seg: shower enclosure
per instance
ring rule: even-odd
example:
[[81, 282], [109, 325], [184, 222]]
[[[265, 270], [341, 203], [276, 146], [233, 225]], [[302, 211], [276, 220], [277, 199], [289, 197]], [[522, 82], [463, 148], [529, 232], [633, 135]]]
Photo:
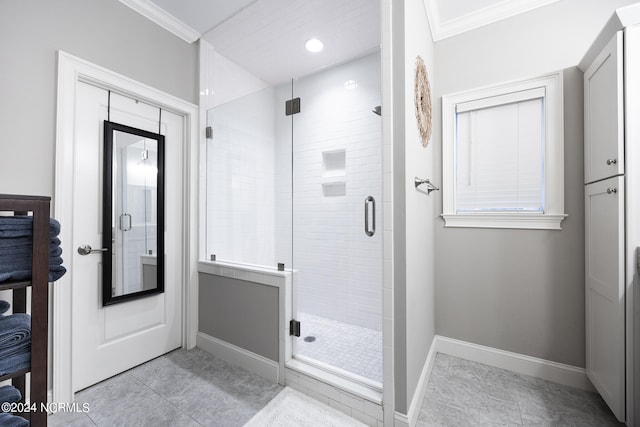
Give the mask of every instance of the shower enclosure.
[[[258, 0], [202, 37], [213, 47], [211, 63], [207, 63], [207, 79], [213, 92], [207, 113], [206, 172], [206, 259], [239, 265], [243, 271], [283, 270], [290, 273], [292, 290], [291, 315], [291, 358], [378, 391], [382, 390], [383, 252], [382, 153], [380, 23], [380, 3], [374, 0], [285, 2], [277, 0]], [[325, 41], [325, 51], [316, 54], [304, 51], [304, 40], [317, 36]]]
[[380, 390], [382, 379], [382, 159], [380, 105], [380, 54], [376, 52], [279, 85], [261, 89], [221, 104], [208, 111], [207, 124], [212, 130], [207, 142], [207, 254], [219, 261], [271, 268], [283, 268], [293, 273], [293, 320], [300, 323], [300, 337], [293, 337], [293, 357]]

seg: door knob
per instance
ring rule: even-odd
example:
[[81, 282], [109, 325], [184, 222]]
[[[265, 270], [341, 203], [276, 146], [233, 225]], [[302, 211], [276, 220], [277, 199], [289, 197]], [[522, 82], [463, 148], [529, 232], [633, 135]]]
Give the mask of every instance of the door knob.
[[92, 253], [107, 252], [108, 250], [107, 248], [95, 249], [93, 249], [90, 245], [86, 244], [78, 247], [77, 252], [81, 255], [87, 255]]

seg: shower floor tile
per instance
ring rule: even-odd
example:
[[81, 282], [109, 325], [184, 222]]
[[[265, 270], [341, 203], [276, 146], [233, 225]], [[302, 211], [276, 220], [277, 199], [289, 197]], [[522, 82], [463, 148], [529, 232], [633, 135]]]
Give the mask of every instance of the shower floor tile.
[[[297, 317], [301, 322], [301, 336], [296, 340], [297, 354], [307, 357], [356, 374], [382, 384], [383, 373], [382, 368], [382, 332], [329, 319], [306, 313], [299, 313]], [[316, 338], [309, 342], [309, 337]]]

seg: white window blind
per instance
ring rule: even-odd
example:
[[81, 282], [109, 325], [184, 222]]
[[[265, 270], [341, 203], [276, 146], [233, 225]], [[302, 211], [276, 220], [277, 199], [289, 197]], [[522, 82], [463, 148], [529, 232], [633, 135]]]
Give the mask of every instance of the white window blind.
[[531, 229], [561, 229], [561, 223], [566, 216], [564, 212], [563, 83], [562, 71], [546, 75], [463, 91], [442, 97], [442, 131], [443, 181], [442, 186], [443, 208], [442, 216], [446, 227], [512, 228]]
[[475, 212], [544, 212], [544, 161], [545, 157], [544, 112], [544, 87], [532, 90], [460, 104], [456, 107], [456, 188], [455, 207], [457, 213]]

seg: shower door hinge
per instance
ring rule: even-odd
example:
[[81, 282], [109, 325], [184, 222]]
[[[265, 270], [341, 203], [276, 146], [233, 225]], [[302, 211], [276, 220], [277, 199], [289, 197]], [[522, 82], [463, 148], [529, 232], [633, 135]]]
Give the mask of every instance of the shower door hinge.
[[206, 139], [212, 139], [213, 137], [213, 130], [211, 126], [207, 126], [205, 130], [206, 130]]
[[290, 336], [293, 336], [300, 337], [301, 322], [294, 319], [293, 319], [291, 320], [290, 321]]
[[286, 101], [285, 104], [285, 112], [286, 116], [289, 116], [295, 114], [300, 113], [301, 110], [300, 105], [300, 97], [292, 99]]

